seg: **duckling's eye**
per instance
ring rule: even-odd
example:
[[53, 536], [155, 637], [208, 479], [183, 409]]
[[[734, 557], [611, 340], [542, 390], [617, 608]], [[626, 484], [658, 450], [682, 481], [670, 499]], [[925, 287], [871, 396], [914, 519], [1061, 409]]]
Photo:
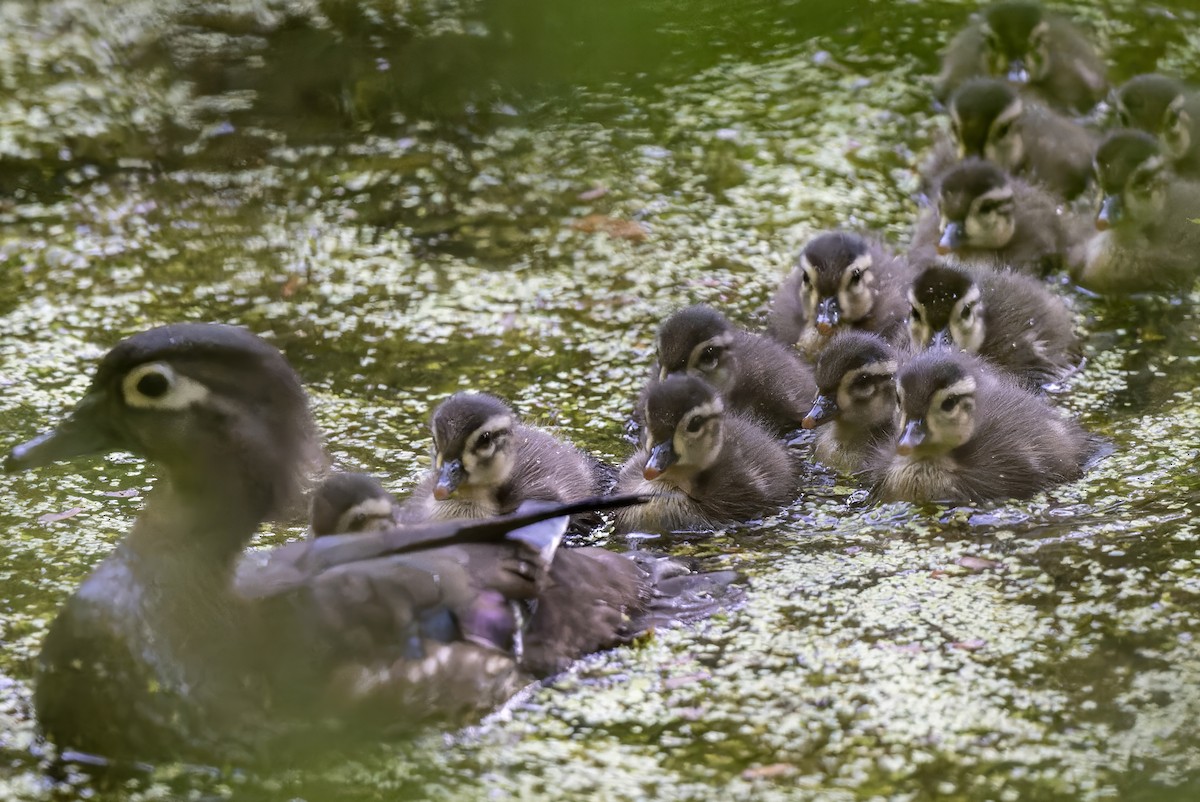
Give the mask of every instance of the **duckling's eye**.
[[918, 324], [922, 322], [922, 317], [920, 311], [916, 307], [912, 307], [910, 311], [911, 317], [914, 322]]
[[850, 286], [856, 285], [861, 281], [863, 270], [855, 268], [851, 273], [850, 280]]
[[706, 371], [715, 369], [719, 363], [720, 349], [715, 346], [709, 346], [702, 351], [697, 362], [697, 366], [702, 370]]
[[493, 440], [493, 433], [490, 431], [485, 431], [478, 436], [477, 445], [481, 447], [485, 447], [491, 444]]
[[991, 215], [996, 213], [1000, 207], [1000, 203], [993, 201], [980, 203], [979, 212], [984, 215]]
[[963, 306], [960, 317], [963, 321], [969, 319], [972, 313], [972, 307], [969, 303]]
[[1012, 121], [1003, 124], [996, 129], [996, 138], [1000, 139], [1004, 139], [1008, 137], [1012, 130]]
[[170, 388], [171, 384], [170, 378], [162, 373], [158, 372], [151, 372], [144, 375], [137, 381], [136, 386], [137, 391], [142, 395], [148, 398], [159, 398], [166, 394]]
[[811, 282], [810, 278], [807, 272], [803, 272], [801, 275], [801, 281], [804, 286], [810, 286]]
[[702, 428], [704, 421], [703, 416], [696, 415], [689, 420], [686, 427], [687, 432], [692, 433], [696, 433]]
[[961, 397], [962, 396], [949, 396], [941, 403], [941, 409], [946, 412], [952, 411], [958, 403]]
[[360, 512], [353, 516], [349, 523], [349, 527], [351, 531], [360, 531], [364, 526], [368, 517], [366, 513]]

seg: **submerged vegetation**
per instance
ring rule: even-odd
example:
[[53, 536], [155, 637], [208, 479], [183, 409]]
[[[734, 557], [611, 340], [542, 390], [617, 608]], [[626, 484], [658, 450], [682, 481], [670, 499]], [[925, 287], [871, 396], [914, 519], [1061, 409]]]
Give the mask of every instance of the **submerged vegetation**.
[[[631, 449], [621, 434], [666, 312], [706, 301], [754, 327], [798, 247], [817, 230], [840, 225], [869, 228], [903, 243], [916, 213], [914, 166], [939, 122], [930, 95], [938, 47], [972, 10], [969, 4], [750, 0], [733, 13], [721, 2], [598, 4], [261, 0], [212, 4], [58, 0], [0, 4], [0, 414], [11, 445], [44, 428], [78, 396], [97, 357], [124, 334], [181, 319], [239, 323], [274, 340], [303, 375], [340, 465], [379, 474], [391, 490], [405, 492], [428, 465], [428, 411], [453, 390], [472, 387], [508, 398], [521, 414], [616, 462]], [[591, 658], [520, 697], [476, 728], [389, 745], [303, 770], [211, 771], [174, 766], [114, 779], [54, 767], [29, 715], [33, 658], [57, 606], [127, 528], [152, 478], [129, 457], [5, 478], [0, 547], [0, 797], [166, 797], [523, 799], [728, 798], [1193, 799], [1200, 789], [1200, 477], [1199, 327], [1194, 297], [1102, 300], [1071, 294], [1087, 339], [1087, 365], [1058, 400], [1112, 448], [1084, 478], [1025, 502], [974, 508], [864, 507], [858, 488], [825, 479], [780, 515], [722, 533], [638, 542], [749, 574], [747, 603], [727, 615]], [[1154, 5], [1068, 3], [1106, 49], [1118, 79], [1152, 68], [1200, 79], [1200, 21], [1185, 0]], [[297, 530], [264, 532], [263, 543], [297, 536]]]

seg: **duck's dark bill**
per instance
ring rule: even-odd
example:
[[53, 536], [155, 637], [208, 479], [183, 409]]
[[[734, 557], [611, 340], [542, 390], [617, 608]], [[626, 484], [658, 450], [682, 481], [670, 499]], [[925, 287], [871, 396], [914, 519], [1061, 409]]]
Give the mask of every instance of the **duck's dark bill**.
[[72, 412], [54, 429], [13, 448], [4, 460], [4, 471], [13, 473], [81, 456], [108, 452], [119, 447], [114, 434], [106, 427], [97, 425], [97, 409], [101, 402], [100, 396], [88, 395], [83, 398]]

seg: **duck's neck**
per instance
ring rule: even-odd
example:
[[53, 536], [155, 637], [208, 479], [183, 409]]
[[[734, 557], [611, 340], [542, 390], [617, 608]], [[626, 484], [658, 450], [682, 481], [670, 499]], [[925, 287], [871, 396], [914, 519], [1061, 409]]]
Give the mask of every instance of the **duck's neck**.
[[196, 571], [211, 570], [219, 575], [228, 577], [246, 545], [273, 508], [273, 498], [268, 488], [245, 482], [241, 476], [207, 475], [202, 484], [190, 481], [186, 475], [165, 477], [151, 494], [129, 537], [128, 544], [139, 555], [149, 558], [159, 556], [176, 561], [186, 560]]

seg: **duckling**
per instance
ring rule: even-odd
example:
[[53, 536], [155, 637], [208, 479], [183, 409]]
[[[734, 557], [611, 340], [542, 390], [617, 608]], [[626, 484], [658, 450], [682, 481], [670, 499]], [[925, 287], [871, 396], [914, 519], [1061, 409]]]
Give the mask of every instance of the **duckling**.
[[952, 39], [943, 54], [943, 68], [938, 80], [937, 97], [943, 101], [968, 79], [981, 76], [1006, 78], [1051, 106], [1072, 113], [1087, 113], [1102, 99], [1108, 87], [1104, 62], [1085, 36], [1069, 20], [1045, 11], [1039, 3], [1018, 1], [992, 4], [973, 17], [969, 25]]
[[768, 330], [772, 338], [789, 345], [796, 345], [809, 360], [814, 360], [835, 331], [850, 328], [874, 332], [886, 337], [903, 336], [907, 308], [903, 288], [911, 278], [906, 261], [890, 252], [879, 243], [849, 232], [830, 232], [818, 236], [809, 242], [800, 254], [795, 268], [779, 288], [771, 306]]
[[[272, 550], [243, 551], [262, 523], [290, 513], [325, 459], [300, 380], [277, 349], [243, 329], [213, 324], [176, 324], [144, 331], [121, 342], [104, 357], [83, 397], [57, 428], [12, 449], [3, 466], [10, 473], [75, 458], [123, 450], [149, 459], [162, 474], [132, 530], [69, 597], [51, 624], [36, 664], [34, 706], [43, 732], [61, 747], [122, 760], [192, 759], [233, 764], [284, 755], [294, 760], [302, 742], [327, 751], [331, 724], [342, 739], [374, 737], [432, 720], [462, 720], [504, 701], [543, 667], [622, 642], [669, 616], [676, 599], [687, 614], [703, 614], [721, 603], [724, 572], [688, 580], [686, 567], [572, 556], [571, 604], [543, 604], [568, 514], [637, 502], [628, 498], [557, 504], [485, 520], [433, 523], [365, 534], [298, 541]], [[522, 657], [522, 618], [539, 641], [535, 666]]]
[[400, 524], [400, 505], [372, 476], [362, 473], [339, 472], [331, 474], [324, 479], [314, 492], [310, 506], [310, 532], [314, 538], [351, 532], [383, 531]]
[[[658, 336], [658, 376], [651, 385], [679, 372], [703, 378], [718, 389], [730, 409], [760, 419], [773, 430], [782, 434], [799, 428], [815, 391], [811, 369], [800, 361], [793, 350], [769, 338], [737, 329], [722, 315], [710, 307], [699, 305], [677, 311], [663, 323]], [[647, 387], [639, 401], [639, 408], [644, 408]]]
[[1055, 296], [1037, 279], [1008, 272], [979, 271], [974, 273], [955, 267], [934, 262], [919, 273], [909, 292], [911, 308], [910, 327], [912, 345], [917, 349], [933, 346], [953, 345], [965, 351], [978, 354], [998, 369], [1008, 372], [1019, 383], [1034, 390], [1067, 374], [1081, 358], [1080, 341], [1075, 333], [1073, 317], [1063, 301]]
[[851, 474], [861, 471], [880, 445], [894, 437], [898, 412], [895, 377], [900, 359], [898, 350], [878, 336], [867, 332], [845, 331], [834, 336], [818, 358], [815, 369], [818, 394], [804, 422], [804, 428], [819, 428], [815, 446], [815, 456], [818, 461], [842, 473]]
[[650, 496], [650, 501], [634, 512], [616, 514], [617, 532], [642, 531], [654, 532], [711, 529], [754, 518], [793, 499], [797, 472], [786, 447], [768, 432], [749, 419], [730, 414], [716, 389], [699, 377], [677, 373], [650, 385], [645, 400], [646, 435], [642, 447], [620, 469], [614, 493]]
[[926, 211], [917, 222], [911, 244], [910, 261], [922, 261], [940, 255], [950, 262], [969, 267], [1006, 268], [1041, 275], [1060, 266], [1069, 248], [1072, 235], [1071, 225], [1058, 207], [1058, 201], [1045, 191], [1008, 175], [995, 165], [978, 159], [968, 159], [950, 169], [945, 175], [939, 188], [937, 208]]
[[1071, 277], [1082, 286], [1099, 293], [1187, 289], [1195, 279], [1200, 241], [1200, 226], [1192, 221], [1200, 216], [1200, 184], [1172, 174], [1157, 139], [1144, 132], [1123, 129], [1110, 133], [1096, 151], [1095, 167], [1103, 199], [1095, 222], [1098, 232], [1074, 253]]
[[1152, 73], [1133, 77], [1115, 92], [1114, 104], [1119, 126], [1142, 130], [1158, 137], [1162, 150], [1173, 163], [1173, 168], [1177, 174], [1193, 179], [1200, 178], [1200, 94], [1174, 79], [1160, 74]]
[[966, 352], [937, 348], [918, 354], [901, 369], [898, 378], [901, 414], [898, 440], [885, 444], [877, 453], [872, 471], [878, 482], [872, 493], [883, 501], [942, 502], [957, 503], [1028, 497], [1050, 486], [1080, 477], [1085, 461], [1094, 450], [1090, 436], [1074, 422], [1063, 417], [1041, 397], [1028, 392]]
[[544, 431], [523, 424], [509, 406], [490, 394], [457, 392], [434, 409], [430, 424], [433, 436], [434, 466], [403, 507], [402, 518], [409, 521], [482, 517], [511, 512], [524, 500], [535, 499], [569, 502], [597, 495], [605, 490], [606, 473], [597, 460]]
[[1072, 199], [1084, 192], [1092, 178], [1092, 159], [1097, 139], [1088, 129], [1032, 99], [1023, 99], [1011, 84], [993, 78], [976, 78], [965, 82], [951, 97], [948, 103], [957, 161], [972, 157], [989, 160], [1011, 174], [1043, 186], [1061, 198]]

